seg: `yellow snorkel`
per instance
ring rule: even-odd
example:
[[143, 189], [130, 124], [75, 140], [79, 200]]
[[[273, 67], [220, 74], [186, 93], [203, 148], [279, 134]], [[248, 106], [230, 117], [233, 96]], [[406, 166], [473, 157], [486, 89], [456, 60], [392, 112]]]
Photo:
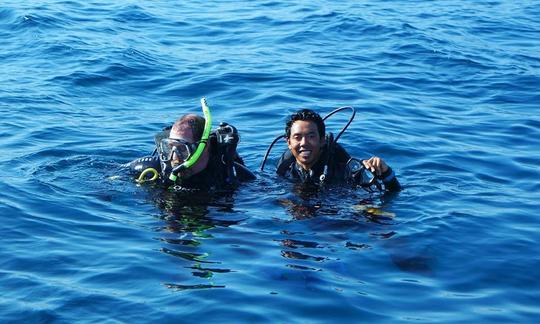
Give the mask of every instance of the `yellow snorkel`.
[[207, 145], [208, 140], [211, 130], [211, 116], [209, 107], [207, 105], [206, 100], [204, 97], [200, 100], [205, 120], [205, 127], [200, 141], [194, 154], [181, 164], [173, 168], [169, 176], [169, 180], [174, 182], [178, 179], [178, 174], [192, 167], [199, 159]]

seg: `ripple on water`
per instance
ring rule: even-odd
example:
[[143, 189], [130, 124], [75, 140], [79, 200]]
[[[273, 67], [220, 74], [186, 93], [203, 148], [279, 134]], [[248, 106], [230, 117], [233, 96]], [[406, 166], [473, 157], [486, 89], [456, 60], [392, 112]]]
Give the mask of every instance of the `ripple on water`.
[[[4, 243], [1, 251], [4, 295], [3, 318], [9, 321], [132, 321], [319, 322], [395, 321], [532, 322], [540, 317], [537, 308], [537, 214], [540, 123], [537, 116], [539, 55], [537, 36], [540, 24], [538, 6], [523, 3], [449, 1], [434, 8], [431, 2], [324, 3], [315, 1], [290, 5], [270, 0], [239, 5], [229, 2], [186, 3], [179, 6], [164, 2], [138, 4], [81, 2], [76, 0], [34, 5], [7, 2], [0, 11], [2, 77], [0, 81], [0, 136], [2, 140], [0, 198]], [[257, 170], [266, 147], [283, 129], [286, 116], [299, 107], [311, 107], [324, 115], [340, 106], [355, 106], [358, 117], [339, 141], [356, 157], [382, 156], [396, 172], [405, 190], [392, 196], [349, 190], [306, 191], [277, 179], [272, 165], [285, 148], [283, 140], [274, 150], [265, 171], [257, 171], [258, 179], [224, 195], [170, 193], [152, 185], [137, 185], [126, 173], [124, 163], [153, 151], [153, 135], [186, 111], [198, 111], [200, 96], [208, 97], [215, 123], [228, 120], [242, 132], [239, 150], [250, 169]], [[348, 116], [339, 114], [327, 122], [330, 132], [340, 131]]]

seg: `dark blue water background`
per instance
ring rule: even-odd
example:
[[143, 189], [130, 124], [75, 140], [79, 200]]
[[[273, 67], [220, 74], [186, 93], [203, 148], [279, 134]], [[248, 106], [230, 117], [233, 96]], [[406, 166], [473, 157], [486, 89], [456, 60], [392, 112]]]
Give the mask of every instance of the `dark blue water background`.
[[[297, 1], [293, 4], [279, 1], [113, 1], [69, 1], [4, 1], [0, 9], [0, 180], [1, 245], [0, 250], [1, 322], [261, 322], [306, 323], [383, 321], [392, 322], [532, 322], [540, 320], [539, 194], [540, 190], [540, 1]], [[153, 134], [187, 111], [200, 112], [199, 99], [207, 96], [215, 122], [228, 121], [240, 129], [242, 137], [239, 149], [250, 169], [257, 170], [268, 143], [282, 131], [286, 115], [300, 107], [311, 107], [324, 115], [341, 106], [355, 106], [358, 117], [340, 141], [356, 157], [383, 156], [395, 170], [406, 189], [391, 199], [358, 191], [332, 190], [309, 195], [277, 180], [270, 167], [228, 197], [177, 197], [133, 182], [120, 166], [153, 150]], [[346, 113], [331, 119], [329, 128], [336, 133], [346, 120]], [[281, 143], [272, 159], [285, 147]]]

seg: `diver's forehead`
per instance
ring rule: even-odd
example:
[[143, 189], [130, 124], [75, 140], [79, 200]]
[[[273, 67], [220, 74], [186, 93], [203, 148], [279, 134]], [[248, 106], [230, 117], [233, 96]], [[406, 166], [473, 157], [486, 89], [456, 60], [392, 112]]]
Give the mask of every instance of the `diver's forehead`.
[[180, 129], [182, 130], [174, 131], [171, 130], [171, 131], [169, 135], [169, 139], [183, 140], [190, 143], [193, 142], [193, 134], [191, 130], [192, 129]]
[[318, 133], [318, 128], [316, 124], [312, 121], [308, 121], [298, 120], [293, 123], [291, 127], [291, 135], [300, 134]]

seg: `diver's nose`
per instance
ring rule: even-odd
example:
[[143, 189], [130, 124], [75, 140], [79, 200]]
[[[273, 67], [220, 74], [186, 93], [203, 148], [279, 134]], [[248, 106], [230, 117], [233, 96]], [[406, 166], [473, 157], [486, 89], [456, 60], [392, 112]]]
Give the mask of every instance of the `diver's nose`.
[[172, 156], [172, 162], [177, 165], [183, 163], [184, 161], [174, 152]]

